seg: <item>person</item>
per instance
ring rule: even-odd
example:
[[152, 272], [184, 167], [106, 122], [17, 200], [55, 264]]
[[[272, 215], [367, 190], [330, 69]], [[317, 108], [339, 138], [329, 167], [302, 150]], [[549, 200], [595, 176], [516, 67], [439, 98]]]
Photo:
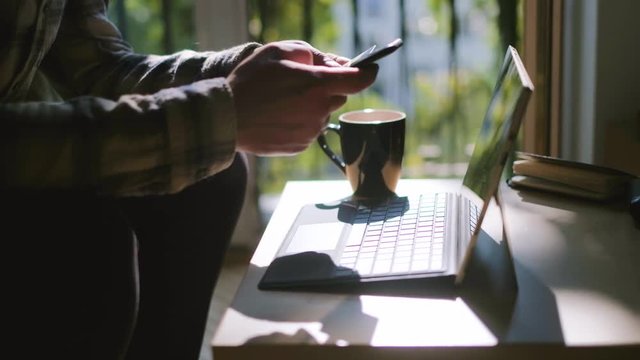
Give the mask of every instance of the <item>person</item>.
[[325, 125], [329, 115], [346, 101], [346, 97], [371, 85], [377, 75], [376, 65], [361, 69], [342, 67], [347, 59], [322, 52], [301, 41], [283, 41], [266, 44], [249, 43], [217, 52], [184, 51], [164, 56], [135, 54], [106, 15], [106, 0], [6, 0], [0, 6], [0, 164], [1, 227], [5, 258], [3, 262], [4, 326], [10, 334], [2, 351], [20, 358], [109, 359], [193, 359], [198, 357], [214, 283], [241, 207], [247, 171], [241, 154], [288, 155], [299, 153], [313, 142]]

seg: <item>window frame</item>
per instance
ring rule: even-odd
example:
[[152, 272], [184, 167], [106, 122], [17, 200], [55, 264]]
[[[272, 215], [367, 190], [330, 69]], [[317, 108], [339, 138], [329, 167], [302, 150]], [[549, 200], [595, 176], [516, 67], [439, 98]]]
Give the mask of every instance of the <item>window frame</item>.
[[553, 156], [560, 156], [562, 151], [562, 124], [561, 120], [563, 91], [562, 87], [563, 59], [562, 53], [563, 47], [562, 41], [564, 0], [524, 0], [524, 19], [523, 60], [534, 82], [535, 90], [525, 116], [522, 133], [524, 151]]

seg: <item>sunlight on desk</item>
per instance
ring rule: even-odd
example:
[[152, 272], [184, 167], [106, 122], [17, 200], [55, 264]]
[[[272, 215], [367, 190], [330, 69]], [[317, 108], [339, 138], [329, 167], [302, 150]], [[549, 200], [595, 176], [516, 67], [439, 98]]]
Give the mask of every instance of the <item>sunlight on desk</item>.
[[451, 346], [455, 345], [480, 346], [489, 346], [497, 344], [496, 338], [460, 298], [453, 300], [402, 298], [394, 298], [394, 308], [389, 308], [389, 299], [375, 296], [361, 296], [362, 312], [378, 318], [378, 322], [371, 341], [371, 345], [376, 346]]
[[[468, 345], [489, 346], [497, 344], [497, 340], [461, 299], [451, 300], [418, 299], [412, 298], [397, 298], [393, 299], [397, 309], [389, 309], [387, 298], [376, 296], [361, 296], [362, 311], [361, 315], [369, 320], [364, 322], [374, 326], [366, 331], [372, 334], [370, 345], [375, 346], [439, 346]], [[245, 315], [234, 309], [230, 309], [224, 319], [230, 325], [226, 334], [217, 337], [217, 342], [230, 346], [276, 342], [281, 343], [300, 343], [345, 346], [358, 341], [356, 332], [363, 329], [351, 328], [351, 336], [341, 336], [335, 332], [335, 322], [327, 320], [328, 316], [319, 321], [305, 322], [272, 321], [260, 319]], [[437, 328], [428, 324], [440, 324]]]
[[[264, 342], [270, 342], [275, 340], [281, 343], [296, 343], [325, 344], [330, 336], [322, 331], [323, 324], [320, 322], [286, 322], [282, 321], [276, 322], [266, 320], [256, 319], [245, 315], [233, 309], [229, 309], [224, 318], [232, 325], [228, 333], [234, 335], [230, 337], [222, 336], [217, 340], [231, 346], [236, 346], [244, 344], [252, 343], [256, 344]], [[251, 335], [244, 338], [241, 334]], [[251, 329], [250, 333], [244, 330], [247, 329]]]
[[[631, 309], [620, 301], [612, 297], [595, 292], [575, 289], [561, 289], [556, 291], [556, 296], [559, 302], [573, 304], [560, 313], [560, 320], [563, 327], [566, 345], [612, 345], [636, 342], [640, 333], [640, 323], [637, 321], [640, 313]], [[594, 316], [595, 312], [599, 316]]]

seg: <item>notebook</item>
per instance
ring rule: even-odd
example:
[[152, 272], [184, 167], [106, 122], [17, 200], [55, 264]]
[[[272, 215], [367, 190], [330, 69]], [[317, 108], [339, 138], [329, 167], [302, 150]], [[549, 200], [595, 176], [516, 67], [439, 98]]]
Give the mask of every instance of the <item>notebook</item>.
[[272, 262], [266, 270], [258, 285], [263, 290], [279, 289], [312, 288], [326, 289], [342, 287], [357, 289], [375, 284], [389, 284], [416, 279], [446, 286], [460, 284], [464, 278], [489, 202], [496, 192], [507, 159], [518, 133], [523, 115], [534, 87], [515, 48], [509, 47], [475, 144], [473, 152], [460, 189], [456, 192], [432, 193], [426, 188], [424, 194], [413, 196], [396, 196], [373, 206], [353, 199], [344, 199], [335, 203], [309, 204], [301, 209]]

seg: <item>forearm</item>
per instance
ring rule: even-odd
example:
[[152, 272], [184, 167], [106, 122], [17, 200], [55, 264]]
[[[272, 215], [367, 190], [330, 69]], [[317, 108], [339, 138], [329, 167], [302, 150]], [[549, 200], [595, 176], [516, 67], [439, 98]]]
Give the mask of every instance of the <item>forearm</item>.
[[104, 193], [119, 195], [136, 195], [175, 192], [196, 181], [225, 169], [232, 160], [235, 150], [235, 113], [229, 91], [223, 79], [197, 81], [191, 85], [164, 90], [151, 95], [125, 95], [115, 101], [94, 97], [82, 97], [59, 103], [38, 102], [0, 105], [0, 122], [4, 127], [2, 134], [2, 182], [5, 187], [51, 188], [90, 187]]
[[106, 17], [104, 8], [82, 8], [83, 1], [76, 4], [68, 4], [56, 41], [43, 64], [47, 75], [66, 91], [67, 95], [76, 96], [88, 94], [115, 99], [121, 95], [133, 93], [150, 94], [162, 89], [183, 85], [198, 80], [219, 77], [226, 77], [236, 65], [253, 52], [260, 44], [250, 43], [217, 52], [197, 52], [186, 50], [170, 55], [160, 56], [136, 54], [122, 38], [118, 30]]
[[[185, 85], [199, 80], [217, 78], [225, 78], [240, 59], [250, 54], [257, 45], [253, 44], [247, 44], [243, 46], [218, 52], [197, 52], [186, 50], [170, 55], [159, 56], [155, 55], [142, 55], [127, 51], [105, 54], [96, 54], [96, 58], [90, 60], [84, 59], [77, 59], [72, 55], [59, 59], [63, 63], [53, 64], [46, 64], [45, 71], [53, 78], [65, 75], [65, 79], [58, 80], [58, 84], [63, 83], [63, 87], [71, 88], [70, 94], [74, 96], [82, 94], [86, 94], [114, 99], [124, 94], [151, 94], [163, 89]], [[83, 49], [70, 49], [71, 54], [80, 54]]]

